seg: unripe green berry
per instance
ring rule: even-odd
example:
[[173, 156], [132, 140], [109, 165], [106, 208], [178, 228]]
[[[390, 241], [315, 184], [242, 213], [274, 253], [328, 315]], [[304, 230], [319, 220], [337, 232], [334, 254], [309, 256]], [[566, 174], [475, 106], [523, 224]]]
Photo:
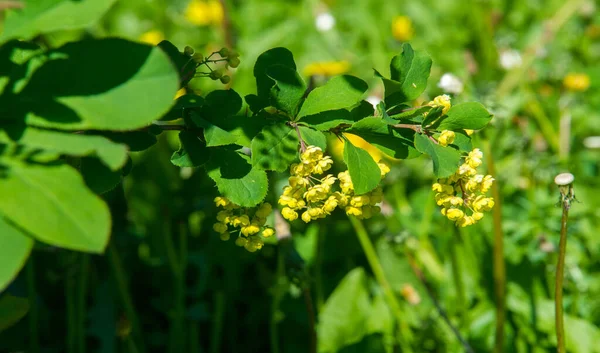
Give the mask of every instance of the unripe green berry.
[[226, 84], [228, 84], [231, 80], [230, 76], [226, 75], [225, 75], [220, 78], [221, 83]]
[[218, 53], [222, 57], [226, 57], [228, 56], [230, 52], [229, 49], [225, 48], [221, 48]]
[[214, 80], [220, 79], [223, 75], [221, 71], [219, 70], [213, 70], [209, 75], [210, 78]]
[[195, 51], [192, 47], [188, 46], [187, 45], [184, 49], [184, 55], [189, 56], [190, 56], [190, 57], [194, 55]]
[[228, 60], [228, 65], [233, 68], [237, 68], [238, 67], [240, 63], [240, 59], [237, 57], [229, 57]]
[[200, 53], [196, 53], [192, 55], [193, 60], [197, 63], [199, 63], [203, 62], [204, 58], [202, 54]]

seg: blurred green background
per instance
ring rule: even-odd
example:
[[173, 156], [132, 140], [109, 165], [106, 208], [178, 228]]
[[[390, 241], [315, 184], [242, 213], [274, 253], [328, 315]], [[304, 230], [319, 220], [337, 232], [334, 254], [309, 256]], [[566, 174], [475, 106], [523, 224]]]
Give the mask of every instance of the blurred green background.
[[[577, 200], [570, 213], [565, 285], [565, 324], [568, 352], [600, 353], [600, 99], [600, 5], [593, 1], [407, 0], [286, 1], [264, 0], [118, 0], [101, 22], [85, 31], [51, 33], [38, 40], [51, 47], [88, 36], [116, 36], [155, 44], [166, 38], [181, 49], [188, 44], [205, 55], [226, 46], [240, 52], [241, 66], [231, 72], [231, 88], [243, 95], [254, 93], [253, 64], [262, 51], [283, 45], [293, 52], [299, 70], [317, 86], [333, 74], [350, 73], [370, 82], [369, 100], [376, 102], [384, 91], [372, 68], [386, 72], [389, 61], [406, 41], [433, 57], [432, 75], [422, 102], [444, 93], [451, 94], [454, 103], [473, 100], [483, 102], [495, 115], [488, 129], [474, 134], [474, 145], [482, 149], [488, 164], [493, 160], [500, 200], [499, 228], [490, 215], [473, 227], [457, 230], [439, 213], [430, 187], [434, 180], [430, 160], [386, 161], [393, 166], [384, 184], [385, 202], [383, 214], [365, 223], [392, 291], [400, 299], [400, 309], [391, 312], [350, 223], [342, 213], [307, 226], [296, 221], [292, 226], [293, 243], [267, 244], [261, 251], [251, 254], [229, 242], [222, 242], [212, 228], [216, 213], [212, 200], [218, 193], [202, 169], [176, 168], [168, 161], [178, 145], [176, 132], [163, 134], [159, 143], [146, 152], [133, 153], [134, 168], [122, 185], [105, 196], [113, 213], [113, 233], [107, 256], [94, 256], [38, 245], [23, 272], [7, 291], [12, 295], [29, 299], [30, 313], [16, 324], [0, 332], [0, 352], [310, 352], [310, 307], [315, 313], [319, 352], [462, 352], [466, 350], [431, 300], [433, 296], [475, 352], [493, 352], [497, 306], [501, 301], [494, 292], [493, 259], [495, 231], [503, 237], [506, 268], [506, 306], [502, 352], [554, 352], [555, 346], [553, 295], [560, 221], [559, 192], [552, 179], [565, 170], [574, 174]], [[189, 90], [201, 95], [223, 87], [218, 81], [194, 80]], [[277, 194], [286, 180], [272, 176], [272, 190]], [[329, 153], [339, 157], [340, 144], [332, 139]], [[415, 273], [415, 267], [424, 272], [431, 294]]]

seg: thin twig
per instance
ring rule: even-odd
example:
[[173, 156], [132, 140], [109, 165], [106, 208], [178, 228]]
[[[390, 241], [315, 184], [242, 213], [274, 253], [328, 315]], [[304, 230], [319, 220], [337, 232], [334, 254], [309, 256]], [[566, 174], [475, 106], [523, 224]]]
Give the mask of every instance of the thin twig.
[[0, 1], [0, 11], [3, 11], [9, 9], [20, 9], [24, 7], [24, 5], [22, 2], [18, 1]]
[[466, 353], [474, 353], [473, 349], [459, 331], [452, 323], [449, 318], [447, 314], [435, 297], [435, 295], [431, 286], [416, 263], [414, 257], [407, 251], [406, 253], [409, 264], [417, 277], [425, 288], [427, 293], [434, 305], [439, 314], [452, 331], [463, 347]]
[[564, 270], [567, 238], [566, 237], [567, 221], [569, 208], [563, 205], [563, 209], [561, 223], [561, 229], [559, 247], [559, 254], [556, 273], [555, 296], [555, 318], [557, 341], [557, 353], [566, 353], [565, 344], [563, 308], [563, 288]]
[[402, 129], [409, 129], [414, 131], [418, 133], [422, 133], [423, 132], [423, 128], [419, 125], [409, 124], [394, 124], [396, 125], [392, 125], [392, 127]]
[[301, 152], [307, 151], [306, 150], [306, 144], [302, 138], [299, 128], [297, 124], [292, 122], [290, 125], [295, 128], [299, 140], [301, 145]]

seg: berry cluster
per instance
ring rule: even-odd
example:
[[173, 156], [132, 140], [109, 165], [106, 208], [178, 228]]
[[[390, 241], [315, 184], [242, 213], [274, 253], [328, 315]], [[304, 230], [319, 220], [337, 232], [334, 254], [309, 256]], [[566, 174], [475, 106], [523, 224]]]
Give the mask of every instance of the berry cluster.
[[[477, 174], [477, 169], [482, 163], [481, 159], [483, 155], [479, 149], [475, 149], [469, 152], [463, 164], [458, 168], [457, 172], [448, 178], [440, 179], [431, 187], [436, 193], [435, 198], [437, 205], [442, 206], [441, 213], [458, 226], [465, 227], [474, 224], [483, 218], [483, 212], [491, 210], [494, 205], [494, 200], [485, 196], [493, 184], [494, 178], [490, 175]], [[468, 210], [472, 213], [469, 215], [465, 214]]]
[[[340, 173], [337, 178], [330, 174], [320, 177], [330, 168], [334, 161], [328, 156], [324, 156], [322, 149], [315, 146], [309, 146], [300, 156], [300, 163], [292, 165], [290, 169], [289, 185], [285, 186], [279, 200], [279, 204], [285, 207], [281, 211], [283, 217], [290, 221], [296, 220], [302, 211], [301, 218], [306, 223], [317, 219], [324, 218], [329, 215], [338, 207], [343, 207], [348, 215], [352, 215], [362, 218], [369, 218], [380, 210], [376, 204], [382, 201], [383, 195], [380, 187], [367, 194], [361, 195], [355, 195], [353, 185], [348, 171]], [[389, 171], [389, 166], [379, 163], [383, 177]], [[333, 185], [339, 180], [341, 191], [333, 191]]]
[[235, 242], [237, 246], [242, 246], [250, 252], [254, 252], [263, 248], [264, 242], [259, 233], [265, 238], [271, 237], [275, 233], [273, 228], [265, 226], [266, 220], [272, 210], [272, 205], [266, 202], [254, 208], [245, 208], [235, 204], [226, 198], [219, 196], [214, 199], [216, 206], [224, 208], [217, 215], [217, 222], [213, 225], [213, 229], [220, 234], [220, 238], [225, 241], [230, 240], [230, 234], [238, 230], [238, 237]]

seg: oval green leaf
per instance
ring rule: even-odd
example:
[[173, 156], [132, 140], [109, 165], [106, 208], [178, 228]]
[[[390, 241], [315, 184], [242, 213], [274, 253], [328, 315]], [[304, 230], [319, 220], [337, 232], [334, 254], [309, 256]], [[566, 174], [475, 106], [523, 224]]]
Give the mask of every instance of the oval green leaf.
[[435, 176], [439, 178], [444, 178], [448, 177], [456, 172], [460, 164], [461, 158], [461, 153], [457, 150], [450, 147], [445, 147], [435, 143], [425, 136], [421, 134], [415, 134], [415, 148], [422, 153], [430, 155], [432, 159], [434, 172]]
[[438, 131], [447, 130], [451, 130], [455, 131], [463, 129], [467, 129], [476, 130], [484, 128], [491, 120], [492, 116], [481, 103], [475, 102], [468, 102], [455, 105], [447, 112], [447, 117], [443, 119], [437, 128]]
[[33, 246], [34, 241], [17, 228], [7, 222], [0, 213], [0, 293], [11, 283], [25, 264]]
[[349, 141], [345, 139], [344, 148], [344, 160], [347, 165], [352, 182], [354, 186], [355, 194], [360, 195], [371, 191], [377, 187], [381, 179], [381, 175], [379, 167], [368, 152], [361, 148], [356, 147]]
[[310, 92], [303, 104], [297, 118], [317, 114], [325, 111], [349, 108], [357, 104], [368, 88], [367, 83], [356, 77], [348, 75], [343, 75], [332, 78], [323, 86], [317, 88]]
[[283, 123], [265, 126], [262, 131], [253, 138], [251, 146], [252, 156], [252, 165], [257, 168], [264, 170], [285, 171], [292, 162], [296, 159], [299, 143], [297, 133], [293, 127]]

